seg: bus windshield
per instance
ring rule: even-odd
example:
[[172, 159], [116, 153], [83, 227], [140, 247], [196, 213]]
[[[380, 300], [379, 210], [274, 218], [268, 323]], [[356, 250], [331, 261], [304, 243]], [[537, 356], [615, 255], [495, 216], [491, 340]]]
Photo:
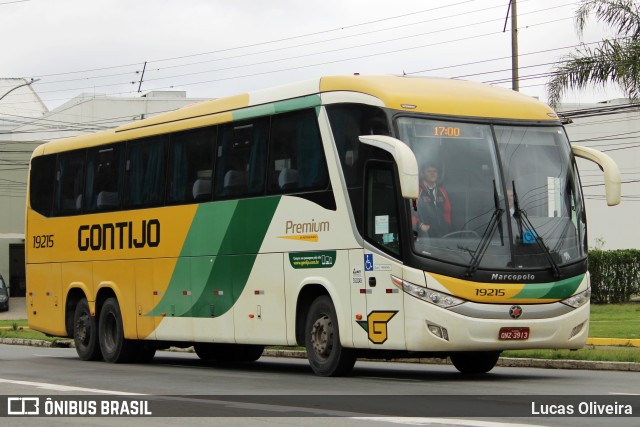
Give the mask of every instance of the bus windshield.
[[558, 273], [558, 267], [575, 262], [585, 256], [585, 229], [582, 199], [576, 170], [571, 158], [570, 147], [562, 126], [543, 126], [496, 125], [434, 120], [412, 117], [402, 117], [397, 120], [399, 138], [412, 149], [418, 161], [420, 177], [420, 196], [409, 204], [414, 252], [428, 258], [466, 266], [469, 275], [478, 269], [553, 269]]

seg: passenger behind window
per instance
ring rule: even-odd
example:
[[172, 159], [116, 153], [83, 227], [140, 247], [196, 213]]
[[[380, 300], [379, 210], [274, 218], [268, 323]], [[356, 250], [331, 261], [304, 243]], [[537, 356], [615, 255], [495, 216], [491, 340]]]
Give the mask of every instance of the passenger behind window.
[[441, 237], [449, 233], [451, 229], [451, 206], [448, 194], [443, 186], [439, 185], [438, 178], [439, 171], [438, 166], [435, 162], [425, 162], [421, 170], [419, 194], [417, 205], [417, 212], [415, 212], [412, 219], [413, 225], [418, 237]]

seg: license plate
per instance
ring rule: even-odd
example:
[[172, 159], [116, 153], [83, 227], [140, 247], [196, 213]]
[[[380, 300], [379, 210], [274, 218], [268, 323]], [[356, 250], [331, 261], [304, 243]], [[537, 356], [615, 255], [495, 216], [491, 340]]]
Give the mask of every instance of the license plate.
[[499, 340], [526, 340], [529, 338], [529, 334], [530, 330], [529, 327], [502, 327], [499, 332]]

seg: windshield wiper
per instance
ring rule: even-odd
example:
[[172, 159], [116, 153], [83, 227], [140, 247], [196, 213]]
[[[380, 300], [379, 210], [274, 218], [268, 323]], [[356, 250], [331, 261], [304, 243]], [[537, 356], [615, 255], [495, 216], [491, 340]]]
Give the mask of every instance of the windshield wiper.
[[520, 240], [522, 242], [524, 238], [523, 225], [528, 228], [528, 238], [532, 235], [538, 245], [542, 250], [546, 258], [553, 270], [555, 279], [561, 276], [560, 270], [549, 249], [545, 244], [537, 231], [529, 219], [525, 211], [520, 208], [514, 181], [512, 181], [512, 184], [514, 211], [513, 217], [517, 220], [518, 232]]
[[472, 256], [468, 267], [465, 273], [465, 277], [471, 277], [477, 269], [481, 260], [485, 253], [489, 245], [490, 240], [499, 224], [500, 237], [503, 246], [504, 245], [503, 236], [502, 224], [500, 219], [504, 212], [500, 207], [496, 185], [494, 179], [493, 183], [494, 195], [494, 202], [495, 208], [491, 218], [485, 230], [475, 251]]

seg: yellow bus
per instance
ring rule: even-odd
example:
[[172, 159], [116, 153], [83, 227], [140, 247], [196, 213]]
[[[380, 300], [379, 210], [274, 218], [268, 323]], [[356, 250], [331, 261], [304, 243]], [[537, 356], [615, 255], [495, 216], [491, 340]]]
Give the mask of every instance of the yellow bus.
[[585, 157], [603, 166], [609, 205], [620, 201], [620, 178], [615, 164], [605, 155], [589, 148], [572, 147], [556, 114], [542, 102], [514, 92], [477, 83], [445, 79], [355, 75], [328, 77], [206, 102], [99, 133], [46, 143], [36, 148], [31, 159], [26, 219], [27, 308], [30, 327], [54, 336], [73, 337], [80, 359], [116, 362], [150, 362], [158, 348], [193, 346], [199, 358], [215, 361], [256, 361], [266, 345], [305, 346], [313, 372], [324, 377], [348, 374], [358, 357], [424, 356], [449, 357], [461, 373], [485, 373], [493, 368], [502, 349], [581, 348], [588, 335], [590, 285], [587, 269], [586, 217], [575, 157]]

